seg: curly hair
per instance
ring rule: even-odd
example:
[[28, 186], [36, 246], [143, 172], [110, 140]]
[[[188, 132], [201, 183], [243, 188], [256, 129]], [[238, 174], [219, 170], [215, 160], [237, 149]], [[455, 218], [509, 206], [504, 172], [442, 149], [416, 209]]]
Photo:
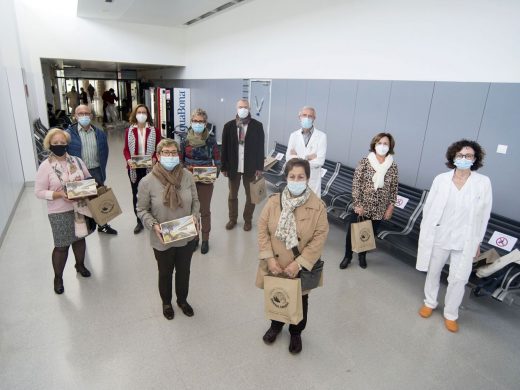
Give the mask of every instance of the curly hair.
[[305, 170], [306, 177], [308, 180], [310, 176], [310, 165], [309, 161], [304, 159], [298, 158], [292, 158], [286, 163], [284, 173], [285, 178], [287, 178], [290, 171], [295, 167], [301, 167]]
[[468, 139], [463, 139], [458, 141], [451, 144], [448, 148], [446, 152], [446, 165], [448, 168], [455, 169], [454, 161], [456, 154], [460, 152], [463, 148], [468, 147], [472, 148], [474, 150], [475, 160], [473, 164], [470, 169], [474, 172], [483, 166], [483, 161], [485, 154], [484, 150], [476, 141], [466, 140]]

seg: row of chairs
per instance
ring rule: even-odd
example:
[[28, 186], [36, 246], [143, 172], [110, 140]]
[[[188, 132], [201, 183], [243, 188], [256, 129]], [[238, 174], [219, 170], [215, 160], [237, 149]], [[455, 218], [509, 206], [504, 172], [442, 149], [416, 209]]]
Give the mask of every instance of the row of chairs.
[[43, 124], [39, 118], [34, 121], [33, 128], [33, 135], [35, 142], [38, 163], [41, 164], [41, 162], [47, 158], [48, 152], [44, 148], [44, 140], [46, 135], [49, 130]]
[[[400, 183], [398, 187], [398, 200], [391, 221], [382, 221], [376, 237], [390, 249], [407, 255], [411, 258], [416, 258], [423, 209], [429, 190], [419, 189]], [[348, 223], [349, 218], [353, 211], [352, 202], [352, 185], [354, 173], [354, 169], [337, 162], [325, 160], [322, 177], [322, 199], [326, 204], [329, 217], [333, 220], [342, 224]], [[513, 263], [506, 267], [498, 277], [498, 281], [492, 278], [479, 279], [473, 272], [470, 283], [478, 295], [489, 295], [500, 301], [511, 301], [511, 294], [520, 291], [520, 264]], [[498, 231], [513, 237], [520, 237], [520, 222], [493, 213], [488, 224], [486, 235], [482, 245], [482, 251], [488, 250], [493, 247], [488, 241], [494, 232]], [[265, 180], [274, 187], [275, 191], [282, 191], [286, 184], [283, 174], [286, 161], [285, 156], [287, 149], [285, 145], [276, 142], [271, 157], [283, 154], [283, 158], [278, 161], [273, 167], [264, 173]], [[495, 247], [501, 256], [506, 254], [506, 251]], [[490, 286], [494, 287], [493, 291], [483, 291]], [[516, 248], [520, 245], [517, 241]]]

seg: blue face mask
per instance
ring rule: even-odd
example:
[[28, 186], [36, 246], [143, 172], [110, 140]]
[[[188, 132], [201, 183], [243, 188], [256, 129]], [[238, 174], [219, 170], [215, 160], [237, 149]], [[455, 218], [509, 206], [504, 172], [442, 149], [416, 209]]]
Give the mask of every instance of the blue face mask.
[[464, 158], [459, 158], [454, 160], [454, 165], [458, 168], [456, 169], [464, 170], [468, 169], [472, 166], [474, 162], [472, 160], [468, 160]]
[[313, 119], [306, 117], [304, 117], [300, 119], [302, 129], [310, 129], [313, 125]]
[[83, 127], [87, 127], [91, 124], [90, 123], [91, 120], [89, 116], [82, 116], [78, 118], [78, 123]]
[[290, 193], [294, 196], [298, 196], [302, 194], [305, 190], [307, 186], [307, 185], [306, 181], [287, 181], [287, 187]]
[[179, 156], [161, 156], [160, 161], [161, 164], [166, 170], [171, 171], [179, 164]]
[[205, 128], [205, 124], [203, 123], [193, 123], [192, 122], [191, 127], [195, 133], [199, 134], [203, 132]]

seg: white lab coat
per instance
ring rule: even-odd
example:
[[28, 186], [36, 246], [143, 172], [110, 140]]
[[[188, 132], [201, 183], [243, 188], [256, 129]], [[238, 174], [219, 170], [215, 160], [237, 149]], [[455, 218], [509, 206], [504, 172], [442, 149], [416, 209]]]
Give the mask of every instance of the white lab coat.
[[[472, 172], [465, 184], [468, 188], [471, 200], [470, 209], [466, 219], [460, 222], [457, 228], [464, 230], [464, 244], [462, 252], [465, 261], [471, 262], [476, 253], [478, 248], [484, 237], [491, 211], [492, 203], [492, 190], [489, 178], [476, 172]], [[452, 184], [454, 170], [445, 173], [439, 174], [434, 180], [423, 209], [423, 218], [421, 224], [416, 269], [420, 271], [428, 271], [433, 247], [435, 240], [436, 228], [440, 221], [450, 193], [449, 188]]]
[[[327, 145], [327, 138], [325, 133], [315, 128], [314, 129], [311, 137], [306, 147], [302, 133], [302, 128], [291, 133], [288, 144], [286, 158], [287, 161], [296, 157], [305, 159], [307, 155], [314, 154], [314, 153], [318, 156], [314, 159], [309, 161], [311, 170], [311, 172], [308, 185], [315, 193], [318, 197], [321, 197], [321, 169], [325, 162]], [[296, 151], [296, 155], [291, 153], [292, 148]]]

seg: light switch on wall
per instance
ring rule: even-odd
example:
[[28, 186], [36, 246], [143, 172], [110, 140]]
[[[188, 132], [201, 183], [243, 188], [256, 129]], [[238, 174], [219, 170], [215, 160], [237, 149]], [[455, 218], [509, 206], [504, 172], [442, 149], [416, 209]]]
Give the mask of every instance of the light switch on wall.
[[500, 144], [497, 147], [497, 153], [504, 154], [508, 153], [507, 152], [508, 145], [504, 145]]

